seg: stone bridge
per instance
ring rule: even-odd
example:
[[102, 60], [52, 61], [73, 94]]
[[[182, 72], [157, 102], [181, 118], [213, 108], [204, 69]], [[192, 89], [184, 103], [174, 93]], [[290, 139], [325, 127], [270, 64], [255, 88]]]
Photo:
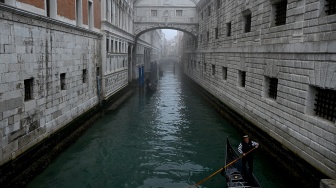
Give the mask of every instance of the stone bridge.
[[158, 29], [173, 29], [177, 30], [182, 31], [189, 34], [194, 37], [197, 37], [198, 33], [198, 16], [197, 12], [196, 7], [198, 0], [152, 0], [136, 0], [134, 6], [135, 17], [134, 24], [134, 33], [137, 38], [142, 34], [148, 31]]

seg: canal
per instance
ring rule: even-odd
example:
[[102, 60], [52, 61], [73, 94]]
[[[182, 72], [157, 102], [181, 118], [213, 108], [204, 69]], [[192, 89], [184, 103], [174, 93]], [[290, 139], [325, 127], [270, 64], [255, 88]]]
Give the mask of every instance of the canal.
[[[114, 113], [107, 114], [98, 121], [80, 138], [75, 142], [55, 160], [38, 176], [27, 186], [32, 188], [43, 187], [68, 187], [75, 188], [79, 187], [148, 188], [160, 187], [169, 188], [180, 187], [185, 188], [201, 180], [211, 174], [224, 165], [226, 137], [229, 136], [236, 147], [239, 143], [241, 135], [205, 102], [193, 87], [182, 79], [182, 75], [177, 71], [173, 71], [173, 64], [166, 64], [163, 68], [164, 74], [159, 83], [158, 90], [152, 94], [137, 92], [129, 99]], [[255, 163], [255, 173], [264, 188], [291, 188], [290, 179], [273, 164], [261, 150], [257, 150], [254, 157]], [[225, 187], [225, 180], [221, 175], [217, 175], [202, 186], [205, 187]]]

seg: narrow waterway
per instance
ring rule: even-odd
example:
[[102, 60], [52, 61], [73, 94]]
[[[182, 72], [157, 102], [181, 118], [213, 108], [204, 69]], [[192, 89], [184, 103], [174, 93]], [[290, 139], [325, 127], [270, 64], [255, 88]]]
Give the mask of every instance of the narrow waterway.
[[[27, 186], [32, 188], [43, 187], [68, 187], [75, 188], [79, 187], [146, 188], [162, 187], [169, 188], [179, 187], [185, 188], [203, 179], [224, 165], [225, 146], [227, 134], [231, 139], [233, 144], [237, 146], [241, 137], [238, 132], [210, 107], [188, 82], [183, 82], [181, 74], [173, 70], [173, 64], [166, 64], [163, 68], [164, 74], [159, 83], [158, 91], [152, 94], [137, 92], [114, 113], [106, 115], [93, 125], [87, 132], [65, 151]], [[255, 156], [255, 173], [264, 188], [290, 188], [289, 179], [282, 172], [277, 170], [271, 160], [267, 159], [259, 149]], [[205, 187], [225, 187], [225, 180], [221, 175], [217, 175], [202, 186]]]

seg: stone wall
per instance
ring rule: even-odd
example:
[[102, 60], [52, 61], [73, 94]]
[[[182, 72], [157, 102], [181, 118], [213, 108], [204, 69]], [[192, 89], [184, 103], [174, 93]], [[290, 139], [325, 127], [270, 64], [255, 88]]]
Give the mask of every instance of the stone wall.
[[[335, 122], [315, 115], [315, 99], [319, 88], [336, 91], [336, 27], [336, 15], [325, 15], [325, 8], [323, 0], [300, 1], [288, 0], [287, 6], [286, 21], [284, 25], [275, 26], [274, 19], [276, 0], [238, 1], [224, 1], [218, 6], [216, 1], [201, 0], [198, 4], [200, 23], [199, 27], [198, 48], [190, 45], [190, 38], [185, 36], [185, 53], [183, 58], [185, 73], [196, 82], [235, 111], [271, 136], [287, 148], [305, 160], [325, 174], [332, 178], [336, 178], [336, 127]], [[278, 79], [277, 90], [275, 99], [269, 96], [270, 79]], [[251, 31], [245, 33], [246, 17], [250, 12], [252, 16]], [[229, 23], [231, 23], [231, 35], [228, 37]]]
[[0, 101], [0, 165], [16, 157], [64, 126], [86, 111], [98, 104], [96, 71], [101, 65], [100, 34], [56, 21], [7, 6], [0, 5]]

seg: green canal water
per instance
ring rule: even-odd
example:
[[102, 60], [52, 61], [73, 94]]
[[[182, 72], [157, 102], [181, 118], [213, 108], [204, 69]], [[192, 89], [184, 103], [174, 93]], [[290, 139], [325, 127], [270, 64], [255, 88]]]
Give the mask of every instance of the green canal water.
[[[71, 188], [84, 187], [89, 188], [100, 187], [123, 188], [187, 188], [211, 174], [224, 165], [225, 147], [227, 135], [231, 138], [233, 145], [237, 146], [242, 136], [206, 103], [191, 85], [182, 80], [182, 76], [173, 70], [173, 64], [167, 64], [163, 67], [165, 75], [160, 79], [157, 91], [151, 95], [138, 91], [117, 110], [111, 114], [107, 114], [98, 121], [80, 138], [75, 142], [55, 160], [38, 176], [27, 186], [33, 188], [44, 187]], [[275, 167], [275, 165], [259, 149], [255, 154], [255, 174], [264, 188], [289, 188], [291, 180]], [[225, 179], [219, 174], [200, 187], [225, 187]]]

